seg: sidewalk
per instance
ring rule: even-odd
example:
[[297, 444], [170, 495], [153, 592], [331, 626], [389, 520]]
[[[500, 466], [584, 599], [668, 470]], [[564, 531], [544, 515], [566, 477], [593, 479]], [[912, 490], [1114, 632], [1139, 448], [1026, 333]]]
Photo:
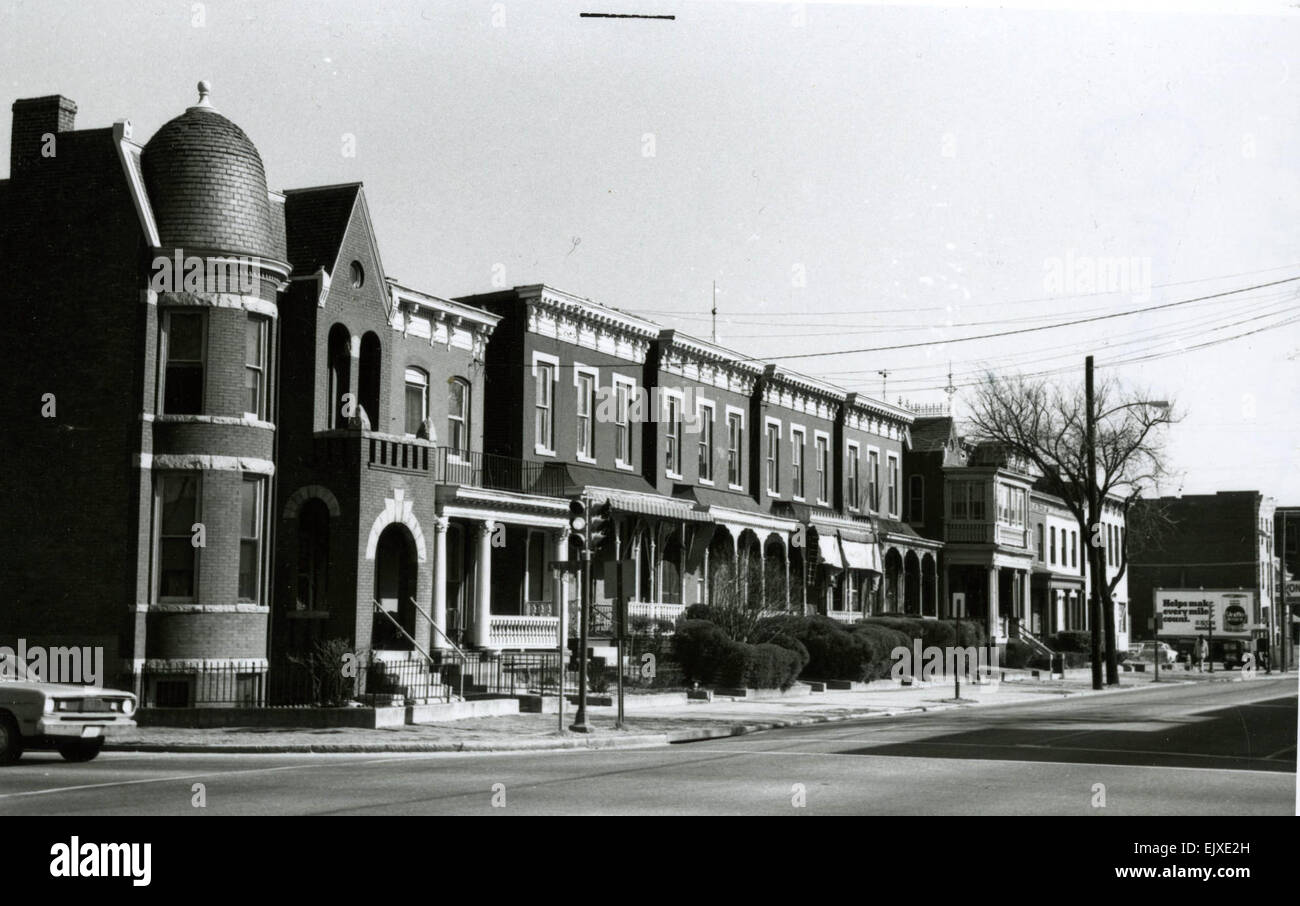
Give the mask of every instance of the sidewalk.
[[[1003, 682], [997, 688], [962, 685], [962, 702], [954, 702], [952, 684], [933, 684], [927, 687], [897, 687], [885, 682], [860, 691], [838, 691], [760, 700], [718, 699], [708, 703], [638, 708], [635, 694], [627, 696], [625, 728], [616, 729], [614, 708], [588, 708], [588, 721], [595, 731], [587, 734], [560, 733], [556, 714], [525, 714], [467, 719], [456, 722], [383, 728], [284, 729], [261, 727], [198, 729], [153, 727], [140, 728], [106, 746], [108, 751], [236, 753], [459, 752], [522, 751], [581, 748], [632, 748], [738, 735], [791, 726], [960, 708], [1040, 702], [1065, 697], [1114, 694], [1152, 687], [1150, 674], [1122, 674], [1120, 687], [1093, 691], [1089, 670], [1068, 670], [1066, 680]], [[1241, 673], [1167, 676], [1162, 670], [1160, 687], [1177, 688], [1190, 682], [1241, 681]], [[566, 708], [566, 725], [572, 722], [574, 709]]]

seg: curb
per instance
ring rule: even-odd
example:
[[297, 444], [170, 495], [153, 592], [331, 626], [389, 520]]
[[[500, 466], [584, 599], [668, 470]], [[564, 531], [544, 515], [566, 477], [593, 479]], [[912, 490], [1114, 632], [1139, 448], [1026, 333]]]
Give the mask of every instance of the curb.
[[[513, 752], [647, 748], [747, 735], [772, 730], [854, 720], [887, 718], [909, 714], [932, 713], [1000, 704], [993, 700], [974, 700], [968, 703], [945, 703], [767, 721], [724, 727], [621, 736], [599, 736], [557, 739], [549, 738], [503, 742], [471, 740], [457, 743], [408, 742], [390, 743], [314, 743], [221, 745], [199, 743], [155, 744], [108, 744], [103, 751], [187, 754], [351, 754], [374, 753], [506, 753]], [[1085, 697], [1119, 694], [1157, 688], [1174, 688], [1202, 684], [1205, 680], [1182, 680], [1123, 687], [1116, 689], [1056, 690], [1063, 697]], [[1044, 699], [1003, 702], [1002, 707], [1041, 703]], [[1240, 682], [1235, 678], [1208, 682]]]

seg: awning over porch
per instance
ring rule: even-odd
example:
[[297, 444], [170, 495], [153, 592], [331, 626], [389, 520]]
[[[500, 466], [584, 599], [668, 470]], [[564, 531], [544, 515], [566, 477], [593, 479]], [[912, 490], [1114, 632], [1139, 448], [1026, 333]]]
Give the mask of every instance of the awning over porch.
[[823, 533], [819, 532], [817, 536], [820, 559], [823, 565], [835, 569], [844, 569], [844, 561], [841, 555], [840, 547], [836, 535], [832, 533]]
[[853, 540], [847, 540], [842, 533], [840, 542], [843, 553], [843, 558], [848, 568], [872, 571], [878, 573], [884, 573], [879, 552], [879, 548], [876, 544]]

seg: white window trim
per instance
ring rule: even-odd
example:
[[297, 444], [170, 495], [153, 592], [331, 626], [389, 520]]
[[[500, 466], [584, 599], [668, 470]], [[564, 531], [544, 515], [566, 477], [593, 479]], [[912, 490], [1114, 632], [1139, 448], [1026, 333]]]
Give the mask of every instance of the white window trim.
[[[656, 414], [661, 417], [662, 422], [665, 426], [671, 425], [668, 419], [669, 411], [669, 400], [676, 400], [679, 416], [676, 439], [678, 456], [683, 468], [685, 460], [684, 451], [685, 428], [686, 418], [684, 392], [680, 389], [669, 388], [660, 386], [659, 391], [659, 403], [660, 411]], [[682, 470], [674, 471], [665, 464], [664, 468], [665, 474], [668, 478], [678, 481], [684, 481]], [[666, 426], [662, 433], [665, 444], [665, 453], [667, 448], [668, 430]]]
[[[790, 464], [792, 480], [793, 481], [793, 475], [794, 436], [797, 432], [801, 438], [801, 447], [807, 447], [806, 429], [804, 425], [792, 423], [789, 426], [792, 459]], [[800, 454], [800, 485], [806, 485], [806, 462], [802, 448]], [[791, 494], [793, 501], [806, 502], [806, 493], [796, 496], [794, 493], [795, 489], [792, 485]]]
[[[845, 456], [846, 460], [852, 459], [858, 464], [857, 475], [857, 486], [850, 502], [846, 508], [853, 512], [861, 511], [857, 501], [862, 491], [862, 480], [861, 447], [859, 441], [846, 441], [846, 449]], [[845, 491], [847, 492], [850, 473], [846, 463], [845, 482]]]
[[[259, 354], [260, 364], [255, 370], [259, 373], [257, 412], [244, 411], [244, 417], [253, 420], [263, 420], [269, 412], [268, 390], [270, 334], [269, 319], [249, 313], [247, 323], [257, 323], [260, 327], [260, 349]], [[253, 370], [245, 360], [245, 371]]]
[[[615, 419], [615, 429], [617, 433], [623, 429], [617, 422], [617, 394], [619, 386], [625, 386], [628, 390], [627, 417], [628, 442], [626, 453], [631, 457], [635, 432], [630, 414], [631, 408], [637, 392], [637, 382], [635, 378], [614, 372], [612, 378], [612, 386], [614, 391]], [[635, 471], [635, 466], [631, 459], [619, 459], [617, 453], [617, 438], [616, 436], [615, 453], [615, 468], [626, 471]]]
[[726, 404], [724, 426], [727, 430], [726, 449], [729, 454], [731, 441], [730, 434], [731, 415], [738, 415], [741, 435], [739, 446], [737, 450], [738, 466], [737, 471], [741, 478], [740, 483], [731, 483], [728, 474], [728, 487], [732, 490], [744, 491], [745, 464], [744, 447], [744, 434], [746, 430], [744, 409]]
[[[875, 453], [878, 465], [882, 459], [880, 447], [868, 444], [865, 460], [864, 483], [867, 489], [872, 489], [871, 453]], [[874, 500], [872, 494], [868, 494], [867, 508], [869, 512], [878, 514], [882, 512], [879, 502], [880, 488], [878, 484], [875, 488], [876, 496]]]
[[[236, 594], [237, 603], [251, 603], [260, 606], [264, 604], [264, 585], [266, 577], [265, 560], [267, 554], [266, 543], [266, 499], [268, 480], [266, 476], [255, 473], [243, 473], [241, 481], [253, 484], [256, 489], [257, 556], [256, 561], [256, 576], [254, 582], [254, 595], [252, 599], [245, 599]], [[242, 557], [242, 545], [245, 538], [241, 531], [239, 536], [240, 552]]]
[[[709, 439], [710, 474], [714, 475], [716, 464], [715, 448], [716, 438], [716, 420], [717, 408], [714, 400], [703, 398], [696, 395], [696, 420], [702, 425], [704, 419], [702, 410], [707, 409], [709, 414], [708, 420], [710, 424]], [[699, 483], [708, 486], [715, 486], [715, 478], [705, 478], [699, 475], [697, 466], [697, 479]], [[696, 446], [698, 455], [699, 442], [697, 439]]]
[[[779, 454], [783, 439], [782, 428], [782, 422], [778, 419], [767, 415], [764, 419], [764, 427], [762, 439], [763, 447], [763, 464], [765, 491], [767, 497], [779, 499], [781, 495], [780, 488], [780, 478], [781, 466]], [[777, 460], [774, 464], [773, 475], [777, 486], [774, 492], [768, 479], [767, 468], [769, 459], [768, 430], [774, 424], [777, 429]]]
[[[533, 351], [531, 373], [535, 380], [538, 375], [538, 365], [542, 364], [552, 366], [552, 385], [550, 397], [551, 427], [551, 440], [554, 444], [556, 430], [557, 398], [556, 390], [559, 382], [559, 368], [560, 362], [558, 357], [538, 351]], [[540, 439], [535, 437], [534, 454], [553, 457], [557, 455], [554, 448], [546, 446]], [[535, 386], [531, 408], [536, 412]], [[534, 428], [536, 423], [534, 413]]]
[[896, 491], [895, 495], [894, 506], [889, 509], [889, 517], [894, 518], [901, 518], [901, 503], [902, 491], [901, 484], [902, 478], [900, 457], [897, 453], [887, 452], [886, 457], [885, 484], [886, 498], [888, 494], [890, 473], [889, 462], [898, 463], [897, 473], [898, 481], [895, 487]]
[[[829, 432], [814, 429], [814, 435], [813, 454], [817, 457], [817, 442], [820, 438], [826, 441], [826, 462], [825, 467], [827, 495], [833, 495], [833, 464], [831, 456], [831, 441]], [[817, 501], [819, 505], [830, 506], [830, 500], [821, 496], [821, 489], [819, 482]], [[817, 465], [820, 463], [814, 462], [814, 474], [818, 473]]]
[[[594, 455], [596, 451], [596, 411], [599, 401], [599, 392], [600, 384], [598, 368], [575, 363], [573, 381], [576, 394], [580, 391], [580, 377], [585, 376], [591, 377], [593, 391], [592, 410], [588, 416], [591, 426], [591, 450]], [[598, 465], [598, 460], [596, 456], [583, 454], [577, 449], [575, 436], [575, 454], [577, 461], [586, 464]], [[578, 417], [577, 403], [575, 398], [575, 424]]]
[[415, 433], [405, 431], [406, 405], [405, 391], [412, 385], [411, 373], [422, 375], [424, 383], [423, 415], [422, 422], [430, 417], [432, 382], [433, 378], [430, 372], [421, 366], [417, 365], [409, 365], [404, 367], [402, 390], [403, 388], [402, 407], [403, 429], [403, 436], [410, 438], [417, 437]]

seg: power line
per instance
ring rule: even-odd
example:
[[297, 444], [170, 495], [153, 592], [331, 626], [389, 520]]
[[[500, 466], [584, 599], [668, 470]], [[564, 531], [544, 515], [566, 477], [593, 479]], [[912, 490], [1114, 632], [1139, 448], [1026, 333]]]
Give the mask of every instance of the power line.
[[891, 351], [1019, 335], [1091, 323], [1177, 307], [1217, 298], [1221, 298], [1259, 289], [1300, 281], [1300, 276], [1296, 276], [1219, 293], [1120, 312], [1026, 328], [934, 341], [874, 347], [761, 357], [747, 357], [752, 361], [778, 361]]

